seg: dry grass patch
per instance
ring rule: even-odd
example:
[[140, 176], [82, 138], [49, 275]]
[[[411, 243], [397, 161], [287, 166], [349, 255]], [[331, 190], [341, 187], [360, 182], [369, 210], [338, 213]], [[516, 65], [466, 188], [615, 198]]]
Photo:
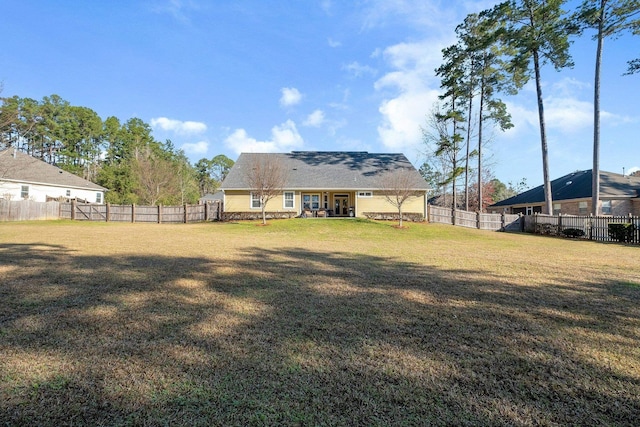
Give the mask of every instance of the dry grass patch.
[[64, 222], [0, 224], [0, 425], [411, 425], [445, 424], [468, 425], [633, 425], [640, 417], [640, 270], [637, 247], [487, 232], [416, 223], [401, 230], [377, 221], [272, 221], [269, 227], [255, 227], [255, 223], [170, 225], [76, 223]]

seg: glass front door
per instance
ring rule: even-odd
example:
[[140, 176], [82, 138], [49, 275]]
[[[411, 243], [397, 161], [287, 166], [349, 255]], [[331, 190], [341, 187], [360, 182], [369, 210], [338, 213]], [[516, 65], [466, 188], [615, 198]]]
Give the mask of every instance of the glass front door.
[[334, 195], [334, 211], [336, 216], [348, 216], [349, 212], [349, 199], [348, 195]]

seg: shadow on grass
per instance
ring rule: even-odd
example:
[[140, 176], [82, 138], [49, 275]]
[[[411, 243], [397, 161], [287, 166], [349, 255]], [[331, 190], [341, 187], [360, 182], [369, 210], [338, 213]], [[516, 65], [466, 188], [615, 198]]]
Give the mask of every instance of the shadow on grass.
[[577, 278], [561, 285], [523, 286], [482, 271], [446, 270], [379, 257], [298, 249], [268, 250], [250, 247], [232, 264], [204, 257], [86, 256], [60, 246], [40, 245], [0, 245], [0, 423], [12, 425], [162, 425], [407, 425], [452, 424], [495, 425], [601, 424], [632, 425], [640, 418], [639, 327], [638, 288], [613, 283], [593, 283]]

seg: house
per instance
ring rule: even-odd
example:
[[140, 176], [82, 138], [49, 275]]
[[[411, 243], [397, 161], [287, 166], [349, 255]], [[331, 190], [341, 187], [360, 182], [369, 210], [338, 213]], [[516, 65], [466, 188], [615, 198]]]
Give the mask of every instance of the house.
[[208, 193], [198, 199], [198, 204], [202, 204], [213, 203], [222, 202], [224, 198], [224, 195], [222, 191], [216, 191], [214, 194]]
[[81, 200], [93, 203], [104, 203], [104, 194], [107, 189], [22, 152], [12, 149], [6, 149], [0, 152], [0, 199], [17, 200], [25, 199], [42, 202], [52, 199], [64, 198]]
[[[640, 215], [640, 177], [628, 176], [604, 171], [600, 171], [600, 194], [601, 208], [600, 212], [604, 215]], [[592, 194], [592, 170], [585, 170], [568, 174], [551, 182], [553, 206], [553, 214], [580, 215], [587, 215], [591, 214]], [[495, 213], [520, 213], [528, 215], [542, 212], [544, 204], [544, 186], [542, 185], [510, 198], [503, 200], [488, 207], [489, 211]]]
[[420, 219], [426, 217], [426, 198], [428, 187], [427, 183], [403, 154], [377, 154], [365, 152], [342, 152], [294, 151], [290, 153], [242, 153], [221, 185], [221, 189], [224, 193], [224, 208], [225, 216], [229, 217], [229, 213], [236, 213], [238, 217], [250, 218], [258, 216], [261, 211], [260, 200], [247, 183], [247, 177], [256, 162], [263, 161], [277, 164], [283, 169], [286, 179], [281, 194], [267, 203], [266, 210], [273, 216], [287, 217], [302, 215], [348, 217], [378, 217], [382, 214], [397, 215], [398, 209], [387, 201], [382, 193], [384, 188], [388, 193], [390, 178], [402, 176], [410, 176], [411, 195], [402, 206], [403, 214]]

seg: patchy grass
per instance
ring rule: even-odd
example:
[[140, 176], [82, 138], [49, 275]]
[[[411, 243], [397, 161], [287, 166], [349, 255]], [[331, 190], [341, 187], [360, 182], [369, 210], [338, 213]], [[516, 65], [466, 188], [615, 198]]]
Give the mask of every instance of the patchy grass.
[[382, 221], [294, 220], [271, 221], [269, 227], [257, 227], [252, 223], [165, 225], [47, 222], [0, 224], [0, 425], [411, 425], [635, 425], [640, 415], [640, 248], [534, 236], [484, 232], [427, 224], [411, 224], [401, 231]]

